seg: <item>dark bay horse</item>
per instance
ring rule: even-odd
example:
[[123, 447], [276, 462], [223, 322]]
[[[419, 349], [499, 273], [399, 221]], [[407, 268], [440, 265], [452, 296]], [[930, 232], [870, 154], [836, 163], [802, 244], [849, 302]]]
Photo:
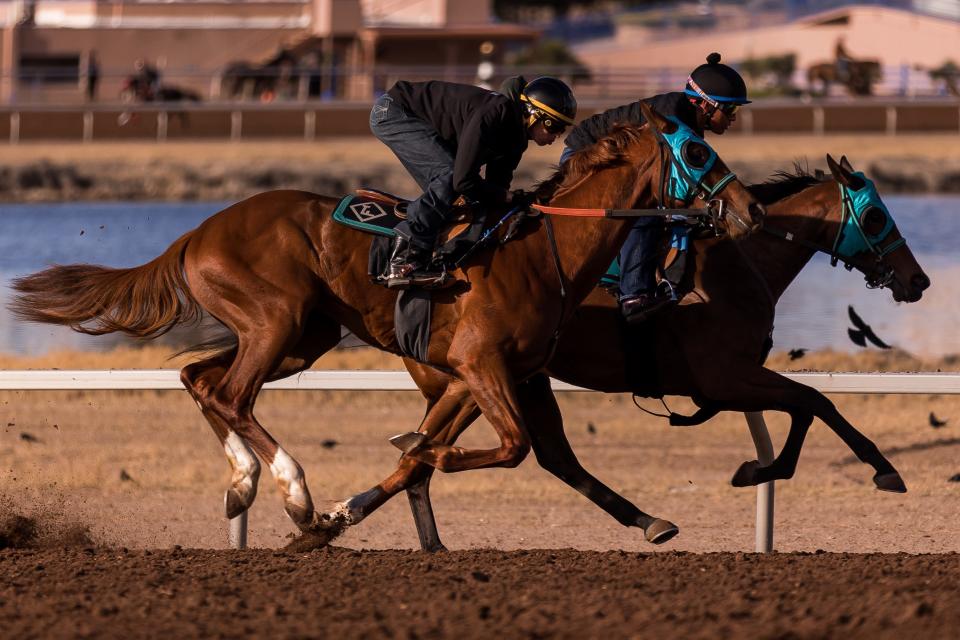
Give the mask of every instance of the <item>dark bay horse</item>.
[[[16, 280], [12, 310], [24, 320], [66, 325], [91, 335], [119, 331], [138, 337], [154, 337], [207, 311], [236, 337], [234, 344], [182, 369], [181, 378], [221, 442], [234, 472], [225, 497], [227, 515], [232, 518], [247, 509], [255, 498], [260, 470], [258, 458], [270, 466], [292, 521], [304, 532], [323, 532], [330, 526], [325, 514], [315, 511], [301, 467], [255, 419], [253, 407], [263, 383], [303, 371], [341, 340], [341, 325], [372, 346], [400, 354], [394, 323], [396, 293], [370, 283], [367, 272], [370, 236], [336, 223], [331, 214], [339, 199], [296, 191], [274, 191], [255, 196], [225, 209], [178, 239], [161, 256], [142, 266], [125, 269], [88, 265], [55, 266]], [[454, 273], [461, 285], [434, 293], [427, 364], [446, 371], [464, 385], [501, 438], [498, 449], [457, 451], [444, 468], [449, 471], [518, 464], [530, 450], [530, 438], [515, 387], [547, 364], [560, 330], [607, 268], [631, 228], [631, 219], [545, 217], [536, 219], [511, 242], [477, 253], [474, 261]], [[550, 203], [566, 207], [643, 208], [659, 205], [664, 182], [676, 183], [677, 164], [710, 159], [694, 184], [686, 184], [682, 201], [671, 198], [664, 205], [685, 204], [707, 193], [727, 215], [730, 237], [746, 235], [763, 215], [763, 208], [704, 142], [688, 141], [681, 161], [664, 141], [678, 126], [645, 108], [650, 127], [623, 127], [569, 161], [548, 184]], [[425, 415], [425, 426], [447, 422], [447, 406], [440, 401]], [[436, 457], [446, 454], [440, 447], [425, 452]]]
[[[770, 466], [762, 467], [755, 461], [743, 463], [732, 479], [736, 487], [793, 477], [804, 438], [814, 417], [820, 418], [866, 463], [873, 467], [876, 488], [898, 492], [907, 490], [898, 473], [872, 442], [856, 430], [822, 393], [765, 368], [776, 302], [817, 250], [833, 254], [865, 275], [869, 286], [888, 286], [895, 301], [915, 302], [930, 284], [887, 212], [871, 184], [843, 158], [839, 164], [826, 157], [835, 179], [825, 183], [801, 173], [750, 188], [768, 208], [764, 231], [737, 243], [718, 240], [698, 241], [694, 289], [679, 305], [664, 311], [638, 330], [654, 334], [657, 389], [639, 388], [631, 382], [630, 354], [615, 298], [596, 288], [566, 326], [546, 371], [554, 377], [575, 385], [609, 393], [636, 392], [641, 395], [678, 395], [691, 397], [702, 408], [693, 418], [677, 422], [697, 425], [723, 410], [746, 412], [772, 410], [787, 412], [793, 420], [783, 450]], [[518, 398], [539, 464], [590, 499], [625, 526], [643, 526], [647, 540], [659, 544], [677, 533], [676, 527], [651, 529], [642, 511], [597, 480], [579, 464], [564, 434], [562, 418], [545, 374], [537, 374], [518, 387]], [[338, 505], [333, 512], [344, 522], [356, 524], [397, 492], [407, 488], [423, 547], [427, 550], [441, 549], [428, 496], [431, 467], [406, 454], [396, 472], [375, 487]], [[449, 403], [451, 420], [423, 435], [449, 445], [479, 414], [468, 390], [460, 382], [410, 360], [404, 362], [431, 405]]]

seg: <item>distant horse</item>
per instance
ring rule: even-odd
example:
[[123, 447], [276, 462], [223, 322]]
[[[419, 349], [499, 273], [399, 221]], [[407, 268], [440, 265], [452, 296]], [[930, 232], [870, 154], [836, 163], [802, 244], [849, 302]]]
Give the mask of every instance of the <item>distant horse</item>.
[[274, 97], [285, 92], [295, 92], [299, 84], [299, 74], [296, 70], [298, 58], [287, 49], [282, 49], [264, 64], [258, 65], [243, 61], [232, 62], [225, 67], [221, 77], [221, 90], [228, 99], [250, 99], [261, 100]]
[[[817, 250], [832, 255], [863, 272], [870, 287], [888, 287], [896, 301], [916, 302], [930, 283], [878, 198], [862, 197], [876, 192], [860, 173], [855, 173], [845, 157], [838, 163], [826, 156], [835, 180], [823, 182], [801, 173], [749, 188], [768, 207], [764, 230], [738, 243], [714, 239], [697, 241], [694, 289], [679, 305], [661, 312], [640, 328], [624, 328], [615, 298], [596, 288], [567, 325], [546, 372], [573, 385], [610, 393], [690, 396], [702, 409], [692, 418], [673, 416], [673, 424], [696, 425], [723, 411], [784, 411], [792, 417], [790, 432], [780, 455], [768, 466], [745, 462], [733, 476], [733, 486], [748, 486], [793, 476], [806, 432], [815, 416], [828, 425], [875, 472], [874, 483], [882, 491], [906, 491], [901, 477], [872, 442], [854, 428], [822, 393], [763, 367], [770, 345], [776, 302]], [[564, 434], [563, 423], [546, 374], [539, 374], [518, 387], [519, 408], [529, 429], [534, 453], [543, 467], [598, 505], [624, 526], [644, 526], [647, 540], [659, 544], [676, 534], [678, 529], [650, 528], [643, 512], [596, 479], [579, 464]], [[339, 504], [330, 516], [349, 525], [356, 524], [398, 492], [407, 488], [424, 550], [442, 550], [428, 495], [433, 459], [423, 459], [414, 448], [403, 457], [397, 471], [376, 486]], [[432, 407], [444, 407], [448, 422], [430, 422], [421, 429], [425, 445], [448, 448], [479, 414], [475, 403], [461, 382], [406, 358], [405, 364]], [[649, 336], [653, 345], [641, 363], [628, 335], [629, 330]], [[654, 368], [641, 383], [636, 374]], [[866, 242], [855, 242], [862, 232]]]
[[[227, 515], [232, 518], [247, 509], [255, 498], [262, 459], [273, 473], [291, 520], [302, 530], [323, 536], [332, 524], [315, 510], [300, 466], [257, 421], [253, 406], [264, 383], [301, 372], [341, 341], [341, 325], [372, 346], [400, 355], [394, 321], [397, 293], [368, 282], [369, 235], [337, 223], [331, 216], [340, 199], [296, 191], [271, 191], [226, 208], [174, 242], [161, 256], [140, 267], [119, 269], [92, 265], [55, 266], [15, 280], [12, 310], [23, 320], [64, 325], [92, 335], [121, 331], [136, 337], [156, 337], [178, 324], [195, 320], [204, 310], [231, 331], [234, 343], [182, 370], [180, 377], [223, 445], [234, 474], [225, 497]], [[490, 247], [477, 252], [471, 262], [453, 271], [459, 285], [433, 293], [431, 337], [425, 362], [449, 372], [465, 385], [499, 435], [501, 446], [490, 450], [459, 450], [446, 470], [517, 466], [530, 450], [529, 428], [522, 417], [516, 387], [547, 364], [560, 330], [611, 263], [634, 223], [628, 219], [541, 216], [494, 252]], [[729, 236], [739, 238], [754, 230], [764, 210], [705, 143], [692, 137], [676, 155], [665, 138], [681, 126], [642, 106], [650, 127], [623, 127], [565, 164], [539, 194], [556, 206], [618, 209], [692, 203], [725, 211]], [[425, 425], [448, 420], [445, 409], [434, 407], [425, 418]]]
[[[152, 89], [146, 79], [138, 75], [133, 75], [126, 79], [120, 94], [121, 101], [125, 103], [137, 103], [202, 102], [202, 96], [197, 92], [189, 89], [168, 85], [161, 84], [156, 90]], [[129, 110], [118, 115], [118, 122], [120, 126], [124, 126], [133, 120], [137, 115]], [[189, 125], [188, 115], [185, 111], [171, 110], [169, 114], [180, 119], [184, 127]]]
[[[833, 84], [841, 84], [847, 88], [851, 95], [860, 96], [871, 96], [873, 85], [882, 78], [880, 62], [873, 60], [854, 60], [847, 63], [847, 70], [845, 74], [841, 73], [839, 65], [835, 62], [828, 62], [811, 65], [807, 72], [807, 82], [808, 90], [811, 94], [818, 93], [825, 96], [829, 96], [830, 88]], [[814, 89], [819, 83], [819, 92]]]

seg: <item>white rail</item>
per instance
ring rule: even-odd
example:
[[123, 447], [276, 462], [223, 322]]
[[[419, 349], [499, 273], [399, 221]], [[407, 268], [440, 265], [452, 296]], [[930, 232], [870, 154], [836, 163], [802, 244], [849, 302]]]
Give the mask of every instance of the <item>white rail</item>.
[[[177, 370], [169, 369], [139, 370], [12, 370], [0, 371], [0, 390], [110, 390], [127, 389], [152, 390], [183, 389]], [[950, 373], [783, 373], [787, 377], [827, 393], [892, 393], [915, 394], [960, 394], [960, 374]], [[406, 371], [369, 371], [311, 370], [282, 380], [265, 384], [265, 389], [310, 390], [417, 390], [416, 386]], [[552, 384], [555, 391], [591, 391], [586, 389], [554, 380]]]
[[[0, 371], [0, 390], [183, 390], [178, 370], [158, 369], [154, 370], [12, 370]], [[787, 377], [827, 393], [936, 394], [960, 394], [960, 374], [950, 373], [783, 373]], [[313, 370], [265, 385], [265, 389], [306, 390], [368, 390], [373, 391], [418, 390], [412, 379], [405, 371], [371, 371]], [[774, 486], [772, 482], [757, 486], [756, 549], [759, 553], [773, 551]], [[756, 446], [760, 463], [769, 464], [773, 458], [772, 444], [762, 413], [747, 413], [746, 419]], [[247, 516], [245, 512], [230, 522], [230, 544], [236, 549], [246, 548]], [[552, 386], [555, 391], [590, 391], [553, 379]]]

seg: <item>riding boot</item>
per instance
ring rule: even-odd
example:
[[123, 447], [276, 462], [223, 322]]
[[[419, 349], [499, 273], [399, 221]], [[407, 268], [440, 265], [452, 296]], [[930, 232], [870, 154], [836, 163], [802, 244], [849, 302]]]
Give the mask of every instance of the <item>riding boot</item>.
[[383, 277], [385, 285], [391, 289], [404, 289], [416, 286], [428, 288], [434, 288], [443, 285], [449, 277], [446, 271], [431, 270], [430, 263], [432, 256], [432, 251], [411, 243], [408, 238], [398, 235], [395, 239], [387, 271]]
[[621, 312], [628, 324], [640, 324], [665, 307], [677, 302], [676, 296], [671, 286], [666, 286], [662, 283], [652, 291], [623, 297], [619, 301]]

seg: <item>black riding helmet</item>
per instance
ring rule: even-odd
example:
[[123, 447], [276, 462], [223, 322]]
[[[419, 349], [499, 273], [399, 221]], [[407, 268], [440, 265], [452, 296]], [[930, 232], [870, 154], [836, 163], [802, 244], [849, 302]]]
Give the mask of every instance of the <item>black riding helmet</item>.
[[720, 63], [721, 57], [719, 53], [713, 52], [707, 58], [707, 63], [699, 66], [690, 74], [684, 91], [689, 96], [703, 100], [714, 107], [748, 104], [746, 84], [743, 79], [737, 71], [727, 65]]
[[543, 122], [545, 128], [552, 132], [560, 132], [569, 125], [574, 125], [577, 111], [577, 103], [573, 93], [569, 86], [559, 79], [547, 76], [543, 76], [535, 79], [526, 85], [520, 95], [521, 102], [525, 105], [528, 116], [528, 127], [538, 120]]

